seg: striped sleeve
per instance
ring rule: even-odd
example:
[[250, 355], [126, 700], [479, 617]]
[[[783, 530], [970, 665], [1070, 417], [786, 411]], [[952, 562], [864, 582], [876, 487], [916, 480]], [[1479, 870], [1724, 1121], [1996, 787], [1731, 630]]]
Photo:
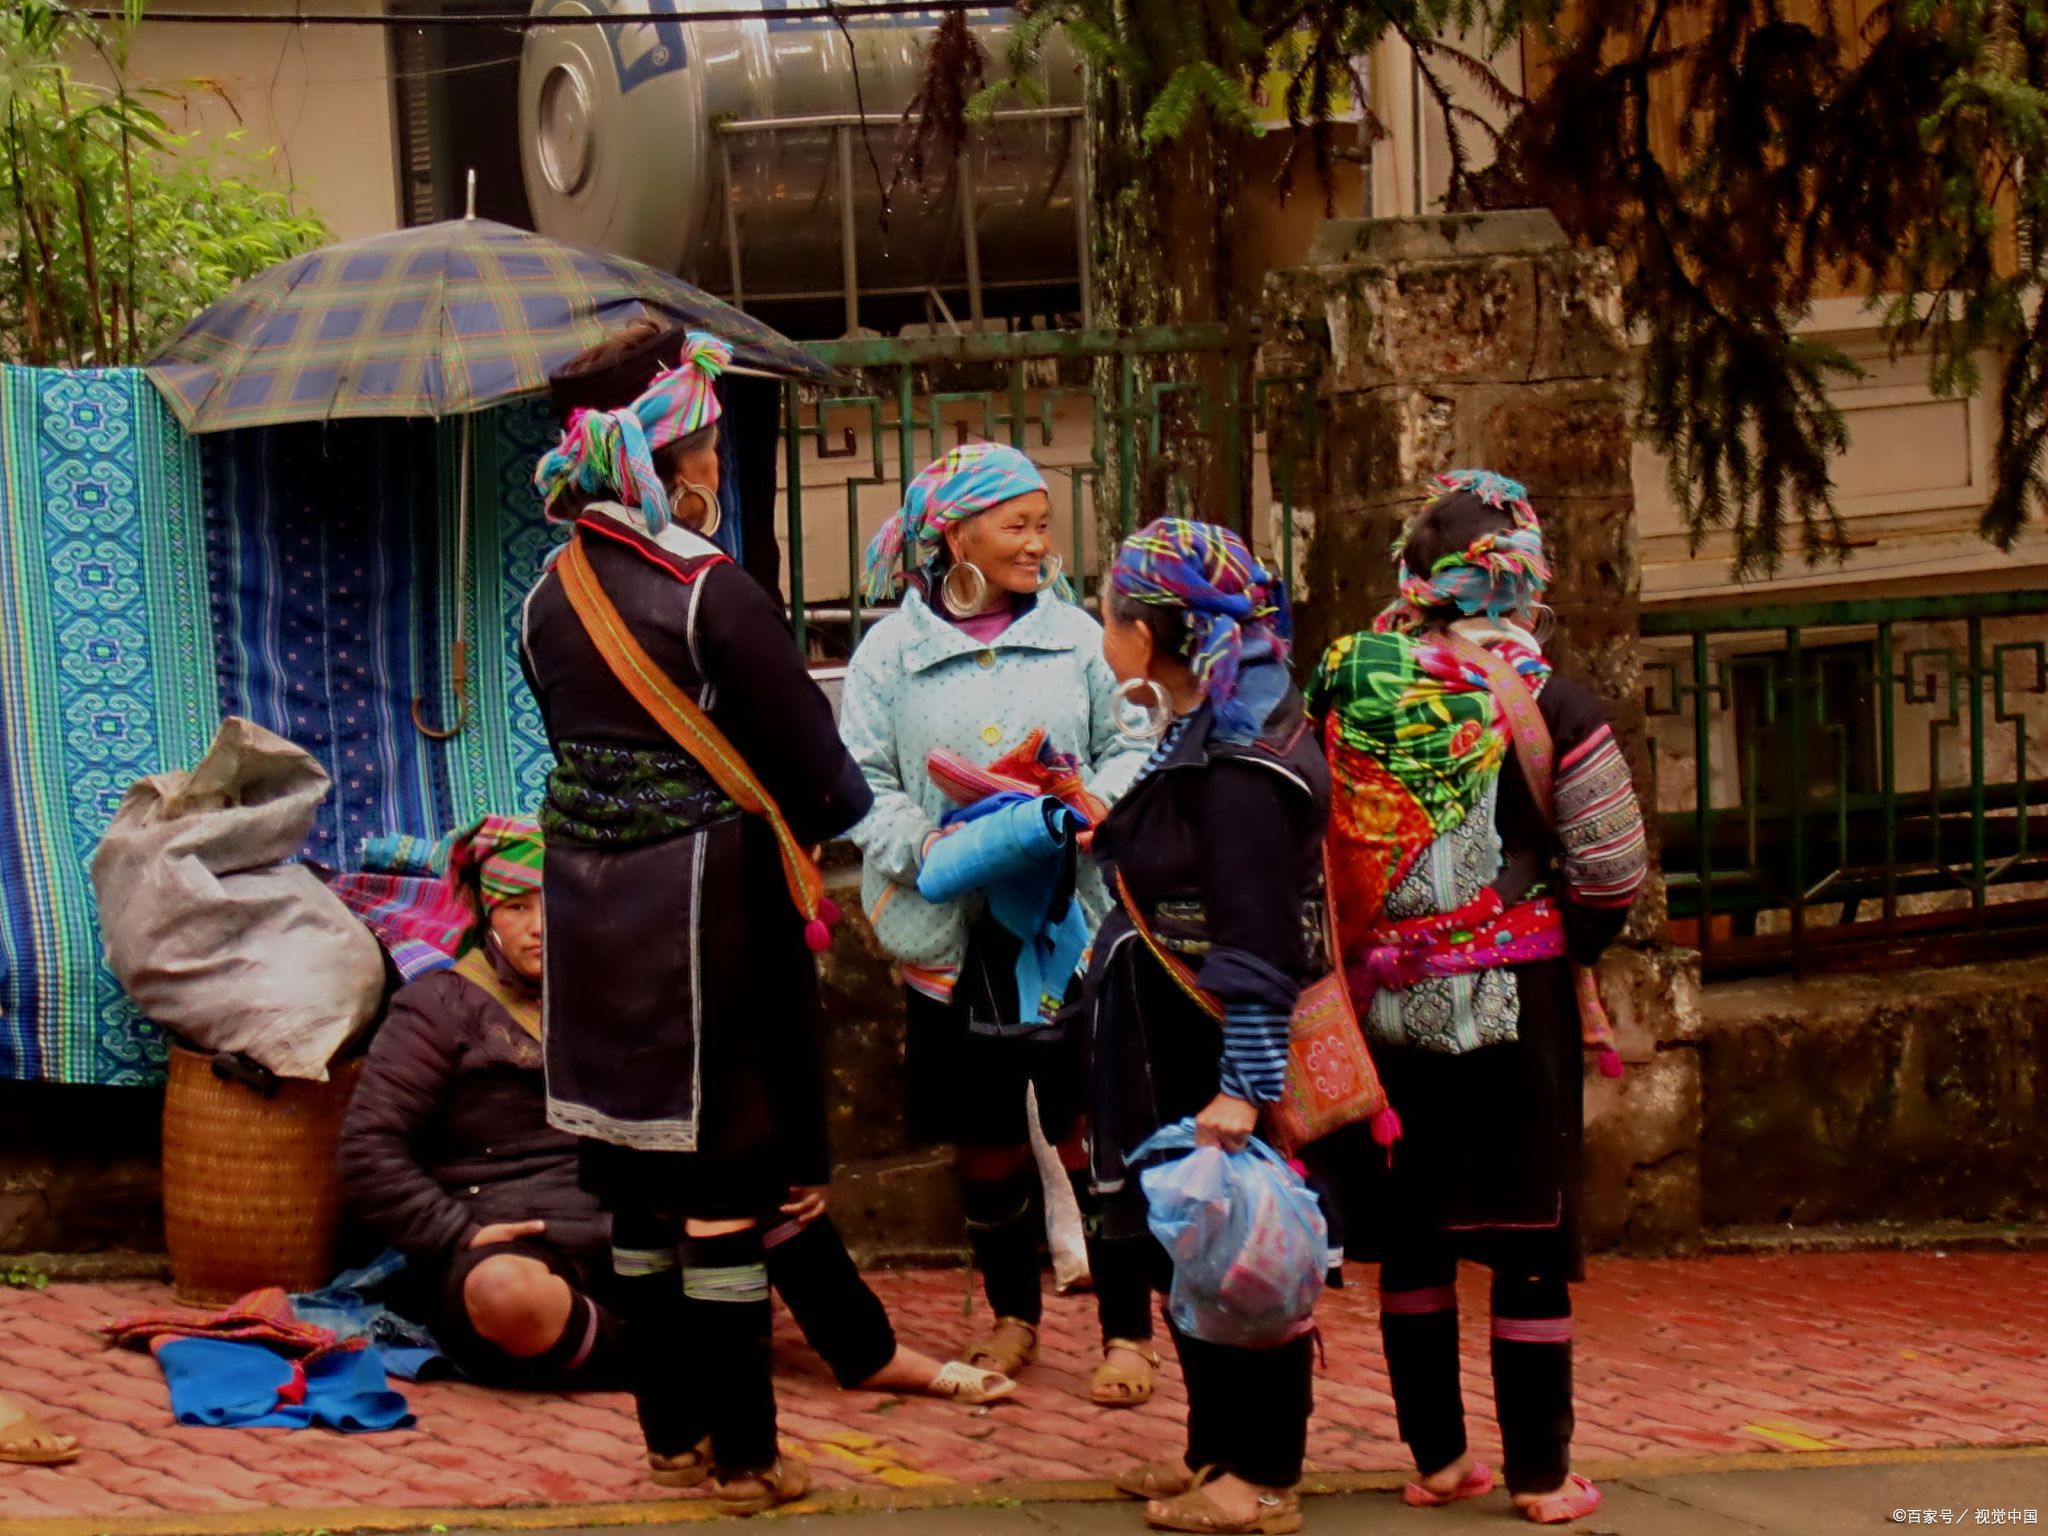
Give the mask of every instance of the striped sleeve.
[[1641, 890], [1647, 876], [1647, 847], [1641, 811], [1619, 745], [1609, 727], [1603, 723], [1561, 759], [1555, 786], [1556, 824], [1563, 851], [1563, 877], [1570, 899], [1586, 907], [1628, 908]]
[[1223, 1024], [1223, 1058], [1220, 1075], [1222, 1089], [1233, 1097], [1253, 1103], [1273, 1103], [1283, 1096], [1285, 1087], [1290, 1017], [1277, 1010], [1239, 1004], [1227, 1007]]

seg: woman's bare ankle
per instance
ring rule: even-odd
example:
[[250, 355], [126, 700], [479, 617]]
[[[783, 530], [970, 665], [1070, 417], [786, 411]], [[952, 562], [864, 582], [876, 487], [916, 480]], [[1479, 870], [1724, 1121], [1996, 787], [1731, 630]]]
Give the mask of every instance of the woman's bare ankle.
[[1226, 1473], [1220, 1475], [1207, 1484], [1205, 1490], [1211, 1501], [1220, 1509], [1240, 1519], [1249, 1519], [1259, 1511], [1263, 1500], [1275, 1493], [1283, 1491], [1252, 1483], [1234, 1474]]
[[940, 1361], [908, 1346], [899, 1345], [889, 1361], [883, 1368], [860, 1384], [862, 1390], [923, 1392], [929, 1389], [941, 1369]]
[[1421, 1485], [1433, 1493], [1448, 1494], [1456, 1491], [1473, 1472], [1474, 1464], [1469, 1453], [1463, 1454], [1447, 1466], [1420, 1478]]

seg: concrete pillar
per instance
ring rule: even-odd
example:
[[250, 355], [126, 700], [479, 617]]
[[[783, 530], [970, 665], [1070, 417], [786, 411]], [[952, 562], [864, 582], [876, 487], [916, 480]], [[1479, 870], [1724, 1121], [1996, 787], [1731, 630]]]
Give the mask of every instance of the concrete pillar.
[[[1268, 277], [1259, 370], [1267, 385], [1269, 444], [1304, 455], [1296, 478], [1297, 527], [1309, 530], [1300, 615], [1305, 666], [1332, 637], [1366, 626], [1396, 591], [1389, 548], [1404, 522], [1429, 498], [1429, 476], [1454, 467], [1487, 467], [1524, 483], [1543, 522], [1556, 579], [1548, 597], [1559, 622], [1550, 650], [1562, 671], [1604, 700], [1646, 806], [1654, 806], [1638, 640], [1640, 571], [1634, 522], [1628, 392], [1632, 363], [1620, 312], [1619, 277], [1609, 254], [1574, 251], [1551, 213], [1536, 211], [1331, 223], [1303, 266]], [[1633, 914], [1628, 939], [1603, 966], [1603, 983], [1631, 1072], [1619, 1085], [1592, 1075], [1588, 1085], [1587, 1233], [1592, 1242], [1672, 1249], [1697, 1236], [1700, 1217], [1696, 959], [1661, 945], [1666, 907], [1660, 873]], [[1312, 437], [1301, 426], [1304, 399], [1315, 414]]]

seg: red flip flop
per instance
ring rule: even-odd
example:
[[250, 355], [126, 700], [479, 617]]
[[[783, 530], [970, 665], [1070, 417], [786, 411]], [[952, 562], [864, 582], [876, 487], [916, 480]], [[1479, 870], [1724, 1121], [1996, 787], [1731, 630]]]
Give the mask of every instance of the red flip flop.
[[1574, 1473], [1569, 1475], [1566, 1486], [1558, 1492], [1524, 1507], [1522, 1511], [1526, 1518], [1533, 1522], [1546, 1525], [1568, 1523], [1593, 1513], [1602, 1504], [1602, 1494], [1594, 1484], [1584, 1477]]
[[1454, 1490], [1448, 1493], [1436, 1493], [1417, 1481], [1407, 1484], [1403, 1492], [1403, 1500], [1406, 1505], [1419, 1508], [1442, 1507], [1464, 1500], [1480, 1497], [1492, 1492], [1496, 1485], [1494, 1472], [1483, 1464], [1475, 1464], [1473, 1468]]

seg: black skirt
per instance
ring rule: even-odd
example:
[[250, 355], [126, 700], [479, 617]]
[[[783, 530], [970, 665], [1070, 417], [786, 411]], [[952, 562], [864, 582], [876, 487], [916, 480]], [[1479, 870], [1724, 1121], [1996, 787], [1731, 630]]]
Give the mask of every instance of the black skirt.
[[773, 835], [764, 822], [737, 818], [660, 842], [623, 850], [588, 848], [557, 839], [547, 847], [546, 1048], [550, 1121], [559, 1128], [635, 1155], [602, 1162], [634, 1172], [585, 1182], [597, 1194], [665, 1183], [677, 1192], [671, 1210], [698, 1216], [752, 1214], [763, 1188], [826, 1183], [831, 1170], [825, 1130], [821, 1009], [814, 963], [784, 881]]
[[1373, 1056], [1403, 1129], [1390, 1157], [1357, 1127], [1311, 1149], [1310, 1163], [1343, 1188], [1347, 1257], [1377, 1262], [1389, 1250], [1412, 1251], [1419, 1246], [1447, 1246], [1460, 1259], [1577, 1279], [1584, 1274], [1579, 1212], [1583, 1138], [1583, 1051], [1569, 965], [1557, 960], [1518, 968], [1518, 1039], [1458, 1055], [1375, 1044]]
[[988, 1026], [997, 1020], [1013, 1026], [1019, 1014], [1014, 972], [1018, 941], [985, 916], [974, 928], [954, 995], [943, 1002], [907, 988], [906, 1080], [908, 1129], [914, 1143], [1015, 1148], [1028, 1142], [1028, 1092], [1035, 1092], [1041, 1130], [1053, 1144], [1069, 1139], [1079, 1124], [1084, 1062], [1080, 1026], [1068, 1023], [1029, 1032], [993, 1032]]

